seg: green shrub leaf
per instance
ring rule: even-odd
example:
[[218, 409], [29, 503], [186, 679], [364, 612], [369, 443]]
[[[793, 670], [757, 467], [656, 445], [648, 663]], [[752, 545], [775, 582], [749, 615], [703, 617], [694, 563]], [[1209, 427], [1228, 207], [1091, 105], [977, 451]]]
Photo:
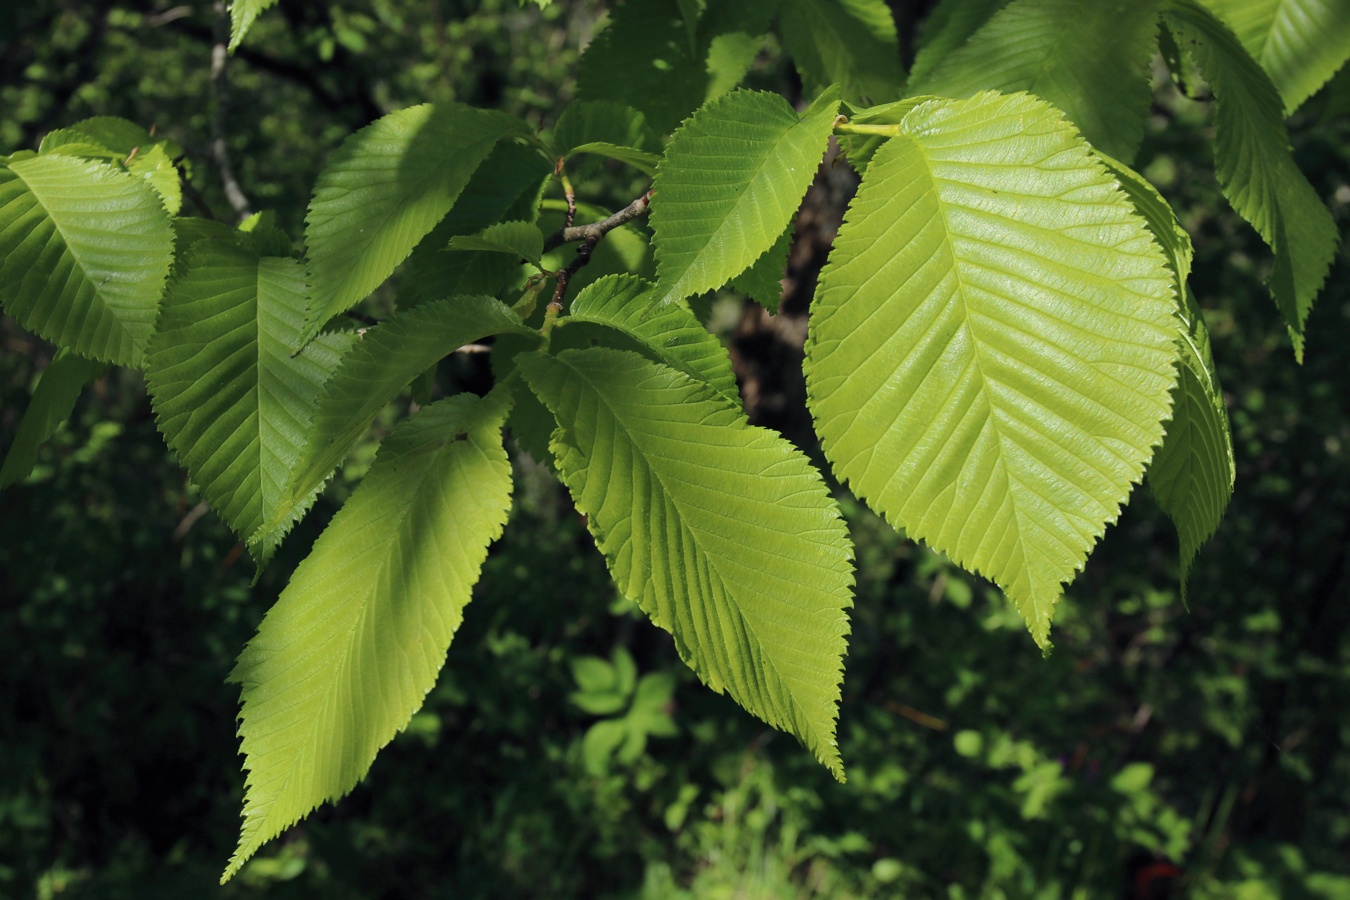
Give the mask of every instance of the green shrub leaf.
[[1164, 17], [1180, 45], [1187, 48], [1212, 88], [1217, 101], [1215, 147], [1218, 181], [1235, 210], [1256, 228], [1276, 256], [1269, 288], [1290, 332], [1298, 359], [1302, 359], [1304, 322], [1327, 275], [1340, 239], [1332, 216], [1291, 158], [1280, 98], [1273, 84], [1228, 28], [1194, 0], [1171, 0]]
[[838, 107], [837, 92], [828, 89], [799, 117], [779, 95], [739, 90], [710, 102], [675, 133], [655, 179], [650, 218], [658, 276], [667, 299], [681, 299], [720, 287], [750, 267], [776, 241], [790, 221], [820, 164]]
[[915, 58], [909, 74], [909, 85], [918, 84], [941, 62], [960, 47], [997, 12], [1008, 4], [1009, 0], [941, 0], [923, 22], [919, 33]]
[[378, 751], [405, 727], [432, 687], [477, 580], [490, 543], [502, 533], [510, 503], [511, 473], [500, 435], [508, 404], [501, 394], [482, 399], [463, 394], [432, 405], [399, 426], [384, 443], [371, 470], [316, 543], [240, 657], [232, 679], [242, 683], [241, 744], [248, 773], [240, 843], [221, 880], [229, 879], [259, 847], [320, 804], [348, 793], [365, 774]]
[[1285, 111], [1291, 114], [1328, 81], [1350, 58], [1350, 5], [1341, 0], [1204, 0], [1231, 27], [1248, 52], [1265, 70], [1283, 98]]
[[185, 262], [186, 272], [169, 285], [156, 333], [146, 354], [147, 380], [159, 428], [212, 507], [241, 539], [248, 539], [268, 517], [277, 514], [288, 483], [301, 458], [319, 392], [354, 337], [341, 334], [323, 334], [298, 354], [292, 354], [303, 328], [307, 294], [303, 267], [293, 259], [261, 256], [237, 245], [208, 242], [195, 245]]
[[962, 99], [982, 90], [1029, 91], [1062, 110], [1092, 144], [1127, 163], [1133, 159], [1142, 137], [1151, 99], [1149, 65], [1157, 46], [1157, 0], [1016, 0], [995, 14], [957, 50], [949, 54], [925, 77], [912, 79], [907, 91]]
[[673, 634], [682, 659], [715, 691], [728, 693], [743, 707], [770, 724], [796, 735], [838, 778], [844, 776], [834, 735], [852, 583], [849, 543], [843, 521], [820, 476], [801, 453], [776, 434], [749, 425], [741, 410], [687, 374], [629, 353], [595, 348], [563, 351], [556, 357], [527, 353], [517, 360], [527, 382], [560, 422], [551, 445], [561, 474], [594, 536], [621, 591], [639, 604], [657, 625]]
[[403, 311], [364, 333], [351, 352], [344, 357], [320, 393], [305, 453], [275, 509], [248, 541], [259, 559], [267, 559], [297, 519], [309, 508], [323, 484], [373, 422], [375, 416], [421, 373], [459, 347], [485, 336], [506, 333], [539, 337], [521, 325], [519, 318], [499, 302], [485, 297], [455, 297]]
[[807, 346], [808, 401], [828, 458], [857, 493], [898, 527], [1000, 584], [1044, 648], [1056, 599], [1128, 494], [1161, 436], [1173, 382], [1176, 328], [1171, 278], [1149, 233], [1103, 167], [1053, 108], [1031, 96], [988, 94], [961, 101], [928, 101], [904, 117], [901, 134], [878, 149], [845, 219], [817, 292]]
[[154, 325], [161, 293], [173, 258], [172, 230], [161, 200], [147, 181], [104, 164], [58, 154], [14, 160], [0, 170], [0, 300], [5, 310], [29, 330], [82, 356], [121, 365], [138, 365]]
[[359, 302], [383, 282], [451, 208], [477, 168], [500, 140], [524, 127], [508, 115], [454, 104], [426, 104], [387, 115], [346, 139], [319, 178], [306, 220], [313, 293], [309, 318], [311, 333], [332, 317]]

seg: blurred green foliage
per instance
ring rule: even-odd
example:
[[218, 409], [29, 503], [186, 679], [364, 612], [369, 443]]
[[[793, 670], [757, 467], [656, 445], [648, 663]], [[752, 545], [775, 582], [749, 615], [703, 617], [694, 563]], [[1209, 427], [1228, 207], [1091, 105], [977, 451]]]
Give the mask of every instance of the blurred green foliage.
[[[1178, 603], [1173, 531], [1145, 493], [1139, 493], [1065, 600], [1054, 654], [1043, 660], [998, 593], [849, 504], [860, 568], [839, 735], [850, 781], [839, 786], [796, 745], [697, 684], [665, 635], [649, 626], [615, 592], [583, 526], [545, 470], [520, 462], [512, 523], [492, 556], [435, 691], [350, 798], [309, 818], [223, 889], [214, 885], [235, 837], [242, 782], [234, 726], [238, 695], [224, 680], [234, 657], [373, 451], [371, 440], [254, 587], [247, 559], [194, 493], [157, 434], [139, 378], [120, 369], [95, 384], [42, 455], [31, 479], [0, 497], [0, 897], [82, 897], [1111, 897], [1136, 895], [1142, 863], [1168, 859], [1193, 897], [1350, 897], [1350, 367], [1350, 270], [1344, 249], [1310, 323], [1306, 365], [1297, 367], [1268, 298], [1253, 288], [1269, 264], [1256, 236], [1223, 205], [1204, 156], [1208, 107], [1161, 86], [1140, 165], [1176, 206], [1197, 243], [1193, 286], [1208, 319], [1231, 410], [1239, 469], [1237, 493], [1221, 531], [1193, 566], [1189, 610]], [[249, 198], [297, 234], [314, 175], [343, 135], [390, 108], [443, 97], [504, 109], [547, 125], [573, 94], [578, 50], [599, 24], [599, 3], [360, 1], [322, 4], [282, 1], [231, 64], [230, 150]], [[206, 205], [228, 210], [209, 156], [211, 3], [68, 2], [0, 11], [0, 143], [31, 147], [45, 131], [99, 113], [150, 123], [180, 142]], [[1350, 126], [1330, 91], [1292, 123], [1299, 161], [1344, 228], [1350, 215]], [[32, 385], [52, 350], [2, 320], [0, 446], [8, 446]], [[634, 191], [598, 165], [577, 175], [579, 194], [601, 207]], [[442, 365], [443, 388], [474, 387], [482, 368], [459, 360]], [[770, 87], [782, 74], [769, 56], [754, 75]]]

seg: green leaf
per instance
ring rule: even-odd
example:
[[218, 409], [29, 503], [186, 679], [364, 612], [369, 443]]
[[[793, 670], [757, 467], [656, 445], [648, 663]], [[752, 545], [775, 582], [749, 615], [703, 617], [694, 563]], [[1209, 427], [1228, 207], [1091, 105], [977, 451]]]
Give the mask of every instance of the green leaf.
[[[151, 147], [169, 143], [157, 139], [141, 126], [122, 117], [102, 116], [82, 120], [66, 128], [54, 130], [45, 136], [40, 145], [39, 153], [46, 154], [71, 144], [93, 144], [110, 151], [118, 157], [125, 158], [135, 150], [148, 151]], [[181, 148], [174, 144], [171, 156], [181, 152]]]
[[180, 213], [182, 205], [182, 188], [180, 174], [161, 144], [155, 144], [130, 159], [127, 164], [130, 172], [146, 180], [155, 190], [160, 197], [169, 216], [176, 216]]
[[450, 238], [457, 235], [473, 234], [503, 219], [533, 220], [537, 216], [540, 187], [553, 170], [535, 150], [515, 143], [503, 143], [498, 145], [476, 171], [448, 214], [414, 250], [399, 276], [399, 306], [406, 309], [423, 302], [442, 299], [457, 294], [495, 294], [511, 277], [517, 265], [498, 254], [452, 252], [447, 249]]
[[1166, 254], [1183, 327], [1179, 336], [1179, 376], [1172, 395], [1172, 415], [1163, 441], [1149, 466], [1148, 483], [1160, 505], [1176, 525], [1180, 539], [1181, 595], [1185, 602], [1189, 565], [1200, 548], [1217, 529], [1233, 492], [1236, 469], [1227, 412], [1211, 353], [1209, 337], [1203, 318], [1185, 284], [1191, 268], [1192, 251], [1191, 240], [1164, 199], [1143, 177], [1114, 159], [1103, 159]]
[[55, 355], [39, 379], [0, 469], [0, 490], [23, 480], [31, 473], [42, 444], [51, 437], [68, 417], [85, 386], [103, 375], [108, 366], [78, 356], [62, 348]]
[[233, 0], [230, 4], [231, 22], [231, 36], [228, 49], [231, 53], [240, 45], [257, 16], [278, 2], [278, 0]]
[[704, 383], [736, 405], [740, 403], [740, 396], [728, 353], [716, 337], [708, 331], [684, 305], [660, 303], [655, 286], [639, 277], [624, 275], [610, 275], [588, 286], [573, 301], [571, 315], [562, 320], [555, 332], [555, 340], [562, 339], [579, 323], [595, 323], [617, 330], [641, 344], [655, 360], [680, 370]]
[[515, 221], [498, 223], [485, 229], [477, 235], [464, 235], [452, 237], [449, 242], [449, 250], [480, 251], [506, 254], [528, 261], [538, 268], [543, 251], [544, 238], [538, 227], [532, 223]]
[[1061, 109], [1091, 143], [1125, 162], [1132, 160], [1142, 139], [1152, 95], [1148, 68], [1157, 46], [1157, 0], [1015, 0], [989, 19], [961, 48], [947, 55], [927, 76], [912, 79], [908, 92], [964, 99], [982, 90], [1029, 91]]
[[660, 159], [656, 154], [627, 147], [597, 141], [578, 145], [570, 151], [571, 156], [589, 154], [615, 160], [631, 166], [649, 176], [654, 175]]
[[237, 245], [199, 242], [189, 253], [185, 274], [169, 285], [157, 330], [146, 355], [147, 381], [159, 429], [211, 506], [241, 539], [248, 539], [268, 517], [277, 514], [287, 484], [301, 457], [320, 389], [352, 341], [352, 335], [324, 334], [293, 356], [303, 326], [307, 295], [303, 266], [291, 258], [263, 257]]
[[815, 93], [832, 84], [839, 86], [843, 99], [849, 101], [883, 102], [898, 98], [904, 80], [894, 20], [884, 0], [783, 0], [780, 29], [784, 45], [796, 65], [809, 92]]
[[475, 171], [501, 139], [519, 131], [522, 125], [505, 114], [453, 104], [426, 104], [387, 115], [349, 137], [335, 153], [318, 180], [306, 222], [313, 289], [309, 319], [311, 333], [328, 320], [354, 305], [380, 285], [449, 211]]
[[639, 151], [648, 144], [648, 134], [644, 115], [640, 111], [621, 103], [606, 101], [581, 101], [569, 105], [560, 116], [552, 134], [552, 143], [556, 153], [564, 157], [571, 157], [581, 147], [593, 144], [611, 145]]
[[1148, 472], [1149, 485], [1161, 507], [1177, 527], [1180, 544], [1181, 594], [1184, 603], [1190, 565], [1200, 548], [1217, 530], [1233, 493], [1236, 472], [1228, 415], [1210, 351], [1209, 336], [1199, 309], [1189, 295], [1183, 316], [1184, 328], [1180, 343], [1179, 378], [1173, 393], [1173, 411], [1162, 446], [1158, 450]]
[[365, 774], [378, 751], [405, 727], [432, 687], [480, 574], [489, 544], [501, 534], [510, 504], [511, 470], [500, 438], [509, 401], [495, 394], [483, 399], [463, 394], [428, 407], [395, 430], [384, 443], [371, 470], [316, 543], [240, 657], [233, 678], [242, 684], [241, 744], [248, 773], [241, 839], [221, 881], [228, 880], [261, 845], [320, 804], [348, 793]]
[[426, 369], [461, 346], [490, 335], [507, 333], [538, 337], [537, 333], [527, 330], [507, 307], [487, 297], [455, 297], [406, 310], [365, 331], [353, 350], [346, 355], [322, 389], [302, 460], [273, 511], [248, 541], [257, 558], [265, 560], [312, 503], [321, 487], [381, 410]]
[[757, 717], [798, 737], [840, 779], [844, 776], [834, 733], [852, 583], [850, 546], [842, 519], [821, 478], [801, 453], [772, 431], [750, 426], [740, 409], [689, 375], [629, 353], [594, 348], [564, 351], [556, 357], [526, 353], [517, 360], [524, 377], [559, 422], [552, 446], [562, 477], [587, 522], [621, 592], [638, 603], [657, 625], [673, 634], [681, 656], [712, 690], [725, 692]]
[[739, 90], [710, 102], [675, 133], [656, 176], [650, 216], [659, 281], [666, 298], [681, 299], [720, 287], [752, 265], [776, 241], [790, 221], [814, 177], [828, 141], [838, 106], [837, 92], [828, 89], [800, 117], [776, 94]]
[[[932, 95], [921, 95], [890, 103], [859, 109], [850, 108], [848, 115], [850, 125], [898, 125], [913, 108], [933, 98]], [[849, 163], [860, 175], [864, 175], [874, 153], [888, 139], [886, 135], [845, 133], [837, 137], [843, 152]]]
[[609, 11], [609, 25], [597, 35], [582, 55], [577, 72], [578, 95], [585, 101], [611, 101], [643, 111], [652, 130], [665, 135], [704, 101], [708, 78], [701, 46], [691, 49], [685, 22], [678, 0], [634, 0]]
[[1275, 267], [1268, 285], [1289, 329], [1298, 360], [1302, 359], [1304, 322], [1327, 275], [1340, 239], [1332, 216], [1291, 158], [1279, 95], [1261, 68], [1251, 59], [1231, 31], [1194, 0], [1172, 0], [1163, 15], [1168, 26], [1193, 57], [1212, 88], [1217, 101], [1215, 150], [1218, 181], [1235, 210], [1254, 226], [1275, 253]]
[[155, 321], [160, 295], [173, 258], [171, 225], [160, 200], [147, 181], [100, 163], [52, 154], [13, 161], [0, 170], [0, 303], [26, 328], [82, 356], [123, 365], [138, 365]]
[[919, 34], [918, 49], [909, 76], [910, 85], [920, 82], [943, 60], [960, 47], [998, 11], [1008, 4], [1009, 0], [942, 0], [922, 24]]
[[740, 85], [765, 43], [765, 35], [753, 35], [742, 32], [730, 32], [718, 35], [710, 42], [707, 58], [707, 68], [710, 77], [705, 99], [710, 100], [729, 92]]
[[895, 525], [999, 584], [1018, 607], [1038, 643], [1046, 648], [1053, 606], [1127, 496], [1162, 434], [1173, 383], [1176, 329], [1171, 280], [1158, 246], [1110, 176], [1054, 108], [1030, 96], [987, 93], [962, 101], [928, 101], [905, 116], [900, 134], [877, 151], [842, 226], [817, 291], [806, 350], [808, 401], [828, 459], [858, 495]]
[[1282, 96], [1286, 113], [1291, 114], [1328, 81], [1350, 58], [1350, 5], [1341, 0], [1205, 0], [1206, 4], [1229, 25], [1252, 57], [1263, 67]]
[[732, 280], [731, 287], [763, 306], [772, 314], [777, 314], [782, 294], [782, 281], [786, 276], [788, 260], [794, 237], [794, 226], [790, 223], [772, 246], [748, 269]]

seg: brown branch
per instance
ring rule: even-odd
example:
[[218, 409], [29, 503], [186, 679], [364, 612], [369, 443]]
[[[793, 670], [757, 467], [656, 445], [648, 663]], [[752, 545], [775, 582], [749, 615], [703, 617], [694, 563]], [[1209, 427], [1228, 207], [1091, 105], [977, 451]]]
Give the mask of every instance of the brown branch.
[[226, 67], [228, 57], [229, 27], [229, 18], [222, 0], [218, 0], [214, 5], [216, 16], [215, 42], [212, 47], [210, 82], [215, 102], [211, 125], [212, 131], [211, 152], [222, 180], [225, 195], [241, 222], [251, 214], [249, 202], [235, 177], [229, 156], [226, 127], [229, 108], [229, 88]]
[[650, 189], [625, 208], [598, 222], [582, 226], [567, 226], [556, 232], [545, 241], [545, 252], [567, 243], [580, 242], [576, 255], [557, 275], [557, 282], [548, 309], [554, 316], [562, 311], [566, 290], [571, 278], [589, 262], [594, 249], [608, 232], [647, 213], [653, 193]]

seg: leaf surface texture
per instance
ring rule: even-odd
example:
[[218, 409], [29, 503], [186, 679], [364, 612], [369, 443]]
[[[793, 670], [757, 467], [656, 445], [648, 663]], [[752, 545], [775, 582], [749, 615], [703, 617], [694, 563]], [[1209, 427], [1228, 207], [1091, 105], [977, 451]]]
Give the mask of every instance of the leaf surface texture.
[[802, 454], [773, 432], [750, 426], [739, 409], [688, 375], [630, 353], [594, 348], [564, 351], [556, 357], [528, 353], [517, 360], [525, 379], [560, 423], [551, 445], [562, 477], [592, 531], [620, 590], [674, 637], [681, 656], [711, 689], [726, 693], [754, 715], [797, 736], [837, 777], [843, 778], [835, 731], [852, 584], [851, 549], [843, 522], [820, 477]]
[[431, 406], [400, 425], [384, 443], [371, 470], [316, 543], [240, 657], [233, 678], [242, 684], [241, 745], [248, 773], [240, 843], [221, 880], [230, 878], [258, 848], [322, 802], [346, 795], [365, 774], [378, 751], [406, 725], [434, 684], [492, 541], [501, 534], [510, 504], [511, 474], [500, 436], [506, 405], [500, 395], [482, 399], [462, 394]]
[[1174, 373], [1176, 327], [1171, 282], [1156, 244], [1106, 171], [1050, 105], [1026, 95], [987, 94], [960, 101], [929, 101], [907, 115], [897, 136], [878, 149], [845, 219], [815, 298], [806, 355], [808, 401], [828, 458], [856, 492], [897, 526], [999, 584], [1019, 608], [1037, 642], [1046, 647], [1054, 603], [1129, 492], [1162, 434]]

